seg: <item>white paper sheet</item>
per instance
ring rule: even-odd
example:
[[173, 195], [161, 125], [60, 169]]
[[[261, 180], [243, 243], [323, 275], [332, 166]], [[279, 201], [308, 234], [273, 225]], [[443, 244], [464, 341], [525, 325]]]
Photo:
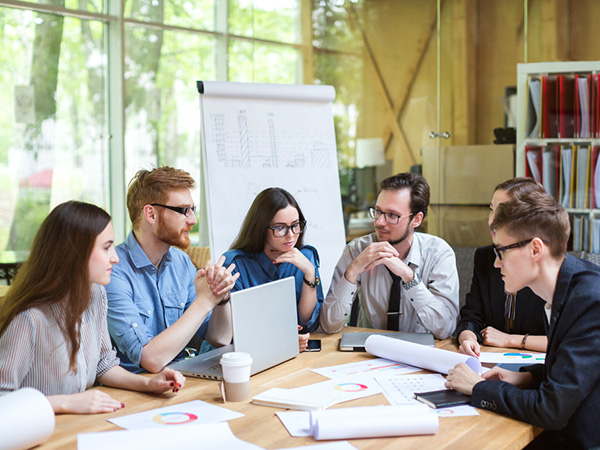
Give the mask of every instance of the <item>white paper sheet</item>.
[[198, 400], [193, 401], [119, 417], [107, 420], [125, 429], [142, 429], [171, 427], [174, 425], [183, 426], [221, 422], [245, 416], [243, 414]]
[[481, 352], [479, 359], [481, 363], [507, 363], [530, 364], [545, 363], [545, 353], [516, 352]]
[[315, 439], [320, 440], [366, 438], [411, 435], [435, 434], [439, 427], [439, 419], [433, 410], [425, 405], [386, 406], [347, 408], [339, 408], [321, 411], [311, 411], [311, 430]]
[[540, 138], [541, 106], [541, 80], [532, 78], [529, 78], [529, 103], [527, 109], [527, 137], [534, 139]]
[[310, 370], [326, 377], [333, 379], [344, 376], [365, 375], [375, 376], [381, 373], [406, 374], [422, 370], [422, 369], [386, 359], [380, 358], [367, 360], [320, 368]]
[[13, 450], [28, 449], [44, 442], [50, 437], [54, 430], [55, 424], [55, 415], [52, 407], [45, 395], [33, 388], [23, 388], [0, 397], [0, 450]]
[[384, 394], [390, 403], [394, 405], [403, 405], [407, 404], [418, 405], [423, 404], [414, 398], [414, 392], [423, 392], [434, 391], [444, 389], [445, 378], [438, 374], [423, 374], [421, 375], [381, 376], [374, 377], [384, 391]]
[[527, 163], [533, 177], [535, 181], [542, 183], [542, 173], [540, 173], [540, 169], [542, 157], [542, 150], [539, 148], [535, 149], [531, 149], [526, 152]]
[[[302, 450], [356, 450], [356, 448], [347, 441], [338, 441], [334, 442], [321, 444], [310, 445], [306, 446], [302, 446]], [[289, 450], [287, 449], [278, 449], [281, 450]]]
[[310, 411], [279, 411], [275, 413], [292, 437], [297, 437], [312, 436], [310, 424]]
[[467, 405], [460, 405], [458, 406], [449, 407], [445, 408], [442, 408], [435, 410], [439, 418], [451, 417], [455, 417], [472, 416], [480, 415], [474, 407]]
[[339, 394], [339, 400], [335, 403], [341, 403], [352, 400], [378, 394], [382, 392], [380, 385], [370, 376], [363, 375], [361, 376], [350, 376], [338, 378], [297, 388], [293, 388], [292, 391], [302, 393], [307, 397], [327, 397], [334, 393]]
[[262, 448], [238, 439], [231, 431], [227, 423], [220, 423], [216, 424], [192, 425], [184, 427], [168, 427], [140, 430], [128, 430], [78, 434], [78, 450], [97, 450], [116, 449], [139, 450], [190, 450], [194, 449], [209, 450], [257, 450]]
[[590, 117], [589, 94], [589, 87], [588, 78], [582, 77], [577, 79], [579, 95], [579, 99], [580, 111], [579, 111], [581, 123], [579, 131], [579, 137], [583, 138], [590, 137]]
[[600, 207], [600, 157], [598, 157], [596, 162], [596, 166], [593, 170], [594, 175], [594, 193], [593, 193], [595, 201], [595, 207], [598, 208]]
[[554, 146], [542, 148], [542, 174], [541, 178], [543, 183], [544, 188], [554, 199], [558, 201], [557, 196], [557, 188], [556, 159], [556, 152]]
[[566, 208], [570, 207], [572, 195], [571, 182], [572, 153], [573, 152], [572, 148], [567, 146], [563, 146], [561, 150], [562, 177], [563, 179], [563, 192], [562, 196], [561, 205]]
[[[600, 219], [593, 219], [592, 224], [592, 250], [591, 248], [592, 253], [596, 253], [596, 254], [600, 253]], [[598, 197], [599, 199], [600, 201], [600, 197]]]
[[589, 178], [590, 168], [590, 153], [591, 151], [589, 146], [581, 145], [577, 149], [577, 166], [576, 177], [575, 208], [583, 209], [589, 207], [589, 190], [590, 182]]
[[253, 404], [281, 408], [294, 409], [306, 411], [321, 409], [325, 409], [337, 403], [340, 399], [340, 393], [332, 391], [328, 392], [319, 391], [316, 396], [311, 392], [307, 393], [304, 391], [295, 392], [294, 389], [273, 388], [256, 395], [252, 399]]
[[477, 358], [441, 349], [433, 348], [409, 342], [378, 335], [373, 335], [366, 339], [365, 347], [368, 352], [373, 355], [391, 360], [445, 374], [458, 363], [464, 362], [477, 373], [481, 374], [481, 364]]

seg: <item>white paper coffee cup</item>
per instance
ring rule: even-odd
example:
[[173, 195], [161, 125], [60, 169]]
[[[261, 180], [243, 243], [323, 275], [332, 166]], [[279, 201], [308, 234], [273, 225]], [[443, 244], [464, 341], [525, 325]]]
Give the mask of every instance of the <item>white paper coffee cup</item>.
[[230, 352], [222, 355], [220, 362], [222, 368], [224, 381], [235, 383], [245, 382], [249, 380], [251, 371], [251, 365], [253, 361], [251, 356], [249, 353], [241, 352]]
[[253, 361], [249, 353], [241, 352], [230, 352], [222, 355], [220, 362], [222, 367], [223, 377], [224, 396], [226, 400], [235, 402], [244, 401], [249, 397], [251, 365]]

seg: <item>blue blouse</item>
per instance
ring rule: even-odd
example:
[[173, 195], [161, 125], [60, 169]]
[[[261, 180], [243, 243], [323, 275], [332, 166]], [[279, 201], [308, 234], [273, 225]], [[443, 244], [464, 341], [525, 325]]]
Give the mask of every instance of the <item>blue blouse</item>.
[[[295, 278], [296, 294], [297, 303], [299, 303], [304, 284], [303, 279], [303, 272], [291, 263], [273, 264], [264, 252], [250, 254], [240, 250], [229, 250], [223, 254], [226, 258], [225, 268], [232, 263], [236, 264], [233, 274], [240, 272], [240, 276], [237, 280], [232, 291], [236, 291], [292, 276]], [[311, 317], [307, 322], [302, 321], [298, 312], [298, 324], [303, 327], [302, 332], [314, 332], [319, 326], [319, 315], [323, 300], [322, 284], [317, 285], [317, 302]], [[319, 272], [319, 258], [317, 250], [313, 246], [305, 245], [298, 250], [315, 266], [315, 274], [320, 277]]]

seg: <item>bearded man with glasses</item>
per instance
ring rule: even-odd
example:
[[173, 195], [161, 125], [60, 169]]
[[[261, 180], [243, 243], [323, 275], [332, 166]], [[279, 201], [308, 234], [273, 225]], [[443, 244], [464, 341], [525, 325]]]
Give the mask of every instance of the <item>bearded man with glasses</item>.
[[430, 192], [428, 183], [420, 174], [400, 173], [382, 181], [376, 205], [370, 208], [370, 214], [374, 220], [375, 232], [356, 239], [347, 244], [335, 269], [329, 292], [323, 304], [320, 321], [322, 328], [329, 333], [339, 332], [347, 322], [355, 301], [359, 308], [356, 326], [408, 332], [431, 332], [437, 339], [444, 339], [450, 336], [455, 329], [458, 312], [459, 283], [454, 250], [441, 238], [416, 231], [425, 217], [429, 202]]
[[232, 275], [234, 265], [224, 268], [224, 256], [214, 265], [209, 261], [206, 267], [197, 271], [187, 254], [181, 251], [190, 245], [189, 233], [197, 221], [190, 191], [196, 184], [188, 172], [168, 167], [162, 167], [151, 170], [140, 170], [130, 182], [127, 197], [127, 206], [133, 228], [124, 242], [116, 248], [121, 263], [114, 266], [110, 284], [106, 288], [108, 300], [108, 327], [123, 367], [131, 371], [159, 372], [164, 366], [186, 356], [184, 349], [194, 336], [204, 340], [211, 346], [202, 345], [204, 350], [229, 344], [232, 337], [230, 306], [227, 302], [230, 291], [239, 275]]

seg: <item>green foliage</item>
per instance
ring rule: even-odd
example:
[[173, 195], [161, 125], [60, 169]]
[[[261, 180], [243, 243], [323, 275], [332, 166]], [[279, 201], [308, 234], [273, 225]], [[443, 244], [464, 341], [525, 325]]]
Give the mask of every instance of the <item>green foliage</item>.
[[[125, 24], [125, 73], [126, 164], [168, 164], [183, 167], [199, 178], [199, 112], [195, 80], [216, 80], [218, 58], [227, 58], [228, 80], [233, 81], [296, 84], [301, 83], [300, 0], [228, 0], [229, 49], [227, 55], [219, 54], [218, 36]], [[106, 142], [100, 137], [106, 135], [107, 85], [106, 25], [102, 22], [0, 7], [0, 66], [0, 101], [6, 106], [14, 103], [14, 86], [35, 86], [35, 124], [16, 123], [12, 106], [0, 109], [0, 164], [9, 164], [9, 153], [27, 157], [25, 148], [43, 156], [34, 162], [35, 167], [17, 168], [18, 177], [54, 166], [77, 173], [81, 182], [75, 186], [64, 180], [60, 188], [73, 197], [104, 205], [108, 195], [106, 181]], [[351, 28], [344, 0], [314, 0], [312, 43], [315, 49], [314, 83], [335, 86], [334, 120], [337, 142], [342, 192], [347, 194], [351, 181], [354, 150], [362, 85], [363, 61], [357, 31]], [[124, 0], [125, 18], [211, 31], [216, 28], [216, 0]], [[20, 192], [14, 223], [10, 233], [10, 245], [13, 250], [27, 249], [39, 225], [48, 212], [50, 195], [48, 191], [25, 189]], [[76, 10], [106, 13], [107, 0], [40, 0], [40, 3], [53, 4]]]
[[20, 188], [8, 244], [6, 250], [18, 251], [25, 250], [29, 250], [33, 241], [35, 235], [41, 224], [49, 212], [50, 198], [50, 189]]
[[299, 1], [295, 0], [261, 1], [251, 0], [229, 0], [229, 9], [228, 20], [229, 32], [234, 35], [286, 43], [300, 43], [301, 39], [299, 27]]

